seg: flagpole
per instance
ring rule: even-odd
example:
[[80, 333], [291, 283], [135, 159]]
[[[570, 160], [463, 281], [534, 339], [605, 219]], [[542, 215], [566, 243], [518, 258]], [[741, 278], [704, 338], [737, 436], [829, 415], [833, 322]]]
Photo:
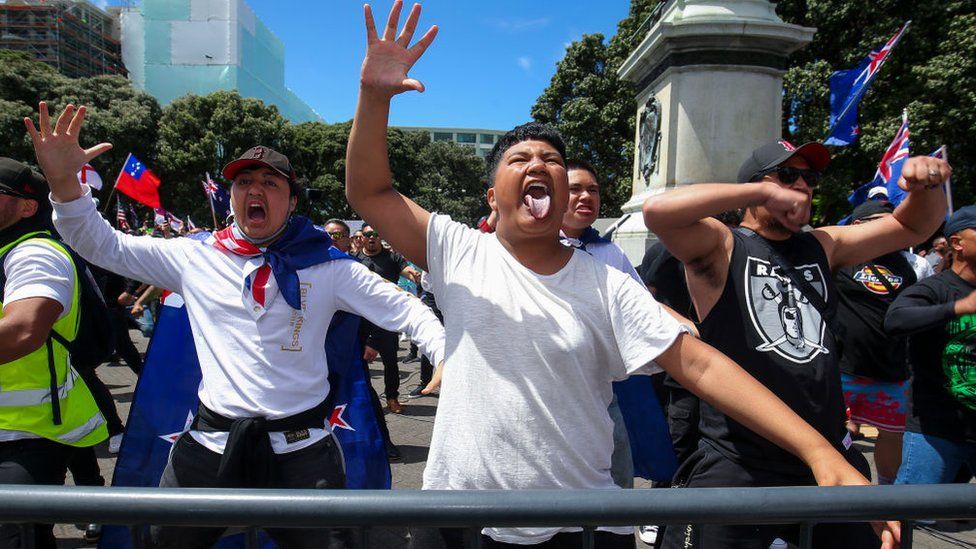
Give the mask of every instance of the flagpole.
[[122, 167], [119, 172], [108, 197], [106, 201], [105, 209], [103, 209], [103, 214], [107, 213], [108, 206], [116, 190], [117, 184], [120, 177], [123, 172], [128, 161], [129, 156], [131, 156], [131, 153], [129, 153], [126, 158], [124, 162]]
[[[218, 230], [217, 219], [216, 221], [215, 211], [213, 203], [213, 196], [208, 192], [206, 192], [212, 215], [214, 231]], [[207, 182], [208, 184], [212, 181], [208, 171], [206, 172]]]
[[[951, 180], [951, 175], [946, 181], [944, 185], [947, 198], [947, 204], [948, 214], [950, 215], [954, 212], [954, 208], [952, 195]], [[942, 145], [941, 149], [942, 151], [942, 158], [948, 163], [948, 151], [946, 145]]]

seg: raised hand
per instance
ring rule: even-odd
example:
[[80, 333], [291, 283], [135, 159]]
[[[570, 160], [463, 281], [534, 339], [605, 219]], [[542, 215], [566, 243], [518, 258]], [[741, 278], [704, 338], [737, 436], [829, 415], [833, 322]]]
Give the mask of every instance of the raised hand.
[[903, 189], [910, 192], [919, 189], [932, 189], [944, 183], [951, 176], [952, 170], [948, 163], [942, 159], [925, 156], [910, 157], [905, 161], [898, 184]]
[[69, 201], [81, 196], [82, 191], [76, 175], [85, 164], [112, 147], [110, 143], [102, 143], [84, 150], [79, 144], [79, 134], [85, 117], [86, 109], [83, 105], [77, 109], [69, 103], [52, 127], [46, 102], [39, 102], [39, 129], [35, 127], [31, 118], [24, 118], [25, 127], [32, 140], [39, 166], [45, 175], [54, 197], [60, 201]]
[[412, 47], [408, 47], [413, 37], [421, 11], [420, 4], [414, 4], [399, 36], [396, 36], [403, 0], [395, 0], [381, 40], [378, 35], [371, 9], [368, 4], [364, 6], [364, 14], [367, 37], [367, 51], [361, 71], [361, 87], [364, 92], [374, 93], [387, 98], [409, 90], [424, 91], [424, 85], [418, 80], [409, 77], [407, 73], [421, 56], [434, 39], [438, 29], [434, 25]]

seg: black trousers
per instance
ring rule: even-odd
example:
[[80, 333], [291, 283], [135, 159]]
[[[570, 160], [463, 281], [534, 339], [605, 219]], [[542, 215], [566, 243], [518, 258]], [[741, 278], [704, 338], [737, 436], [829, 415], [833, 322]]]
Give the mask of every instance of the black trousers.
[[[4, 442], [0, 442], [0, 484], [19, 484], [60, 485], [64, 484], [68, 464], [76, 448], [44, 439], [26, 439]], [[20, 526], [13, 524], [1, 524], [0, 529], [0, 549], [19, 549], [23, 546]], [[34, 526], [34, 537], [37, 549], [52, 549], [56, 547], [56, 541], [53, 532], [53, 524], [39, 524]]]
[[[419, 386], [422, 388], [426, 387], [430, 382], [432, 378], [434, 367], [426, 355], [423, 355], [421, 359], [420, 372], [420, 382]], [[421, 300], [430, 307], [432, 311], [441, 323], [443, 325], [443, 315], [437, 306], [433, 299], [427, 300], [423, 298]]]
[[387, 399], [398, 399], [400, 382], [397, 354], [399, 346], [398, 337], [397, 333], [384, 330], [376, 327], [369, 340], [369, 345], [377, 351], [381, 357], [384, 368], [384, 378], [385, 394]]
[[[716, 450], [707, 441], [702, 441], [697, 451], [680, 466], [675, 476], [674, 486], [699, 488], [712, 487], [756, 487], [817, 485], [812, 476], [796, 476], [747, 467], [730, 460]], [[798, 544], [799, 527], [795, 525], [707, 525], [685, 524], [665, 526], [660, 547], [664, 549], [766, 549], [776, 537]], [[826, 549], [847, 548], [880, 548], [880, 541], [868, 523], [852, 523], [848, 524], [820, 524], [813, 528], [813, 547]], [[863, 456], [852, 447], [846, 456], [849, 462], [862, 472], [869, 467]]]
[[[464, 542], [464, 530], [455, 528], [410, 528], [411, 537], [407, 549], [463, 549], [468, 546]], [[512, 544], [495, 541], [487, 536], [481, 535], [482, 547], [486, 549], [501, 548], [518, 548], [531, 547], [535, 549], [574, 549], [583, 547], [583, 537], [582, 532], [560, 532], [551, 539], [541, 543], [530, 545]], [[611, 532], [598, 531], [594, 533], [594, 548], [599, 549], [633, 549], [635, 545], [634, 536], [617, 534]]]
[[143, 363], [141, 356], [131, 339], [128, 326], [129, 318], [127, 311], [116, 308], [110, 308], [110, 315], [112, 319], [115, 332], [115, 341], [116, 351], [126, 364], [137, 376], [141, 374]]
[[[275, 455], [275, 480], [270, 488], [299, 489], [340, 489], [345, 487], [345, 476], [341, 453], [334, 437], [330, 436], [306, 448], [288, 453]], [[160, 481], [160, 487], [217, 487], [217, 476], [221, 455], [201, 445], [188, 433], [184, 433], [176, 443]], [[265, 528], [268, 534], [280, 548], [334, 549], [351, 547], [346, 534], [328, 528], [308, 529], [280, 528]], [[155, 546], [175, 549], [206, 548], [211, 547], [225, 531], [226, 527], [195, 528], [164, 526], [154, 526], [150, 528], [152, 540]]]

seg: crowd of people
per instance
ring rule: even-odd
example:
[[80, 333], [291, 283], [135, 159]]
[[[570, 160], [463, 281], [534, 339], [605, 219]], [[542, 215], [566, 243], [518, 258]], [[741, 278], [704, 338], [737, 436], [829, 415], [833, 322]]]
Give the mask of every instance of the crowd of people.
[[[401, 2], [397, 1], [380, 36], [368, 5], [364, 8], [368, 45], [346, 160], [346, 197], [365, 224], [354, 233], [343, 219], [330, 219], [320, 228], [296, 213], [301, 181], [287, 156], [258, 144], [222, 169], [230, 188], [233, 222], [200, 238], [184, 238], [163, 226], [157, 235], [115, 230], [97, 211], [89, 189], [74, 174], [112, 145], [79, 146], [86, 108], [68, 105], [54, 121], [45, 103], [25, 123], [43, 176], [25, 164], [36, 159], [0, 159], [0, 246], [3, 292], [0, 338], [0, 484], [62, 484], [69, 466], [80, 483], [101, 484], [91, 447], [108, 439], [115, 449], [123, 426], [107, 388], [79, 360], [91, 288], [100, 289], [114, 330], [113, 349], [137, 375], [144, 365], [127, 334], [131, 323], [152, 332], [148, 303], [162, 290], [183, 296], [202, 373], [197, 414], [173, 447], [160, 487], [344, 488], [344, 457], [328, 425], [326, 404], [330, 389], [324, 336], [336, 311], [360, 315], [363, 364], [381, 359], [387, 410], [401, 414], [398, 337], [406, 333], [421, 361], [421, 384], [407, 395], [440, 394], [423, 489], [630, 489], [635, 478], [629, 436], [612, 384], [634, 376], [650, 376], [667, 414], [677, 465], [670, 488], [707, 487], [869, 485], [872, 471], [852, 441], [864, 424], [879, 429], [874, 456], [879, 484], [948, 483], [976, 472], [976, 206], [961, 207], [944, 224], [949, 164], [933, 157], [910, 157], [901, 169], [905, 200], [895, 207], [879, 192], [854, 210], [848, 225], [809, 227], [814, 191], [830, 163], [829, 150], [819, 143], [770, 142], [746, 154], [736, 182], [688, 185], [654, 196], [643, 205], [644, 223], [659, 239], [636, 270], [621, 250], [592, 227], [600, 210], [600, 174], [584, 162], [570, 160], [558, 131], [537, 122], [518, 126], [500, 138], [486, 159], [488, 215], [475, 229], [424, 209], [393, 187], [387, 149], [388, 119], [393, 96], [424, 86], [407, 74], [437, 35], [434, 26], [411, 46], [421, 10], [415, 5], [398, 36]], [[766, 548], [797, 537], [792, 527], [688, 524], [640, 528], [661, 547]], [[899, 523], [817, 525], [813, 534], [816, 547], [898, 547]], [[485, 527], [484, 547], [570, 547], [583, 542], [580, 527]], [[351, 547], [354, 542], [341, 530], [271, 528], [267, 532], [281, 547]], [[152, 542], [159, 547], [208, 547], [219, 539], [224, 528], [153, 527]], [[463, 547], [466, 533], [456, 529], [410, 528], [410, 547]], [[634, 527], [604, 527], [595, 532], [597, 548], [634, 547]], [[370, 395], [391, 459], [399, 456], [386, 428], [380, 396]], [[0, 547], [19, 547], [21, 529], [0, 525]], [[51, 525], [37, 525], [34, 536], [41, 547], [54, 547]], [[404, 277], [422, 299], [396, 287]]]

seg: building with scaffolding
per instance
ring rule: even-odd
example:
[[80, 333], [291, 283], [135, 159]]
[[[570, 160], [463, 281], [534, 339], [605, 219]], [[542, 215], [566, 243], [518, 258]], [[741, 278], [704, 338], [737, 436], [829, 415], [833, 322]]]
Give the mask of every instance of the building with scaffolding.
[[186, 94], [204, 95], [219, 90], [235, 90], [245, 97], [253, 97], [276, 106], [285, 118], [295, 123], [321, 120], [318, 114], [284, 84], [284, 44], [260, 20], [243, 0], [143, 0], [138, 7], [124, 7], [119, 10], [123, 60], [133, 84], [157, 98], [164, 105]]
[[125, 75], [118, 32], [112, 16], [85, 0], [11, 0], [6, 2], [0, 2], [0, 49], [9, 49], [25, 52], [35, 59], [51, 65], [67, 77], [85, 77], [116, 74]]

